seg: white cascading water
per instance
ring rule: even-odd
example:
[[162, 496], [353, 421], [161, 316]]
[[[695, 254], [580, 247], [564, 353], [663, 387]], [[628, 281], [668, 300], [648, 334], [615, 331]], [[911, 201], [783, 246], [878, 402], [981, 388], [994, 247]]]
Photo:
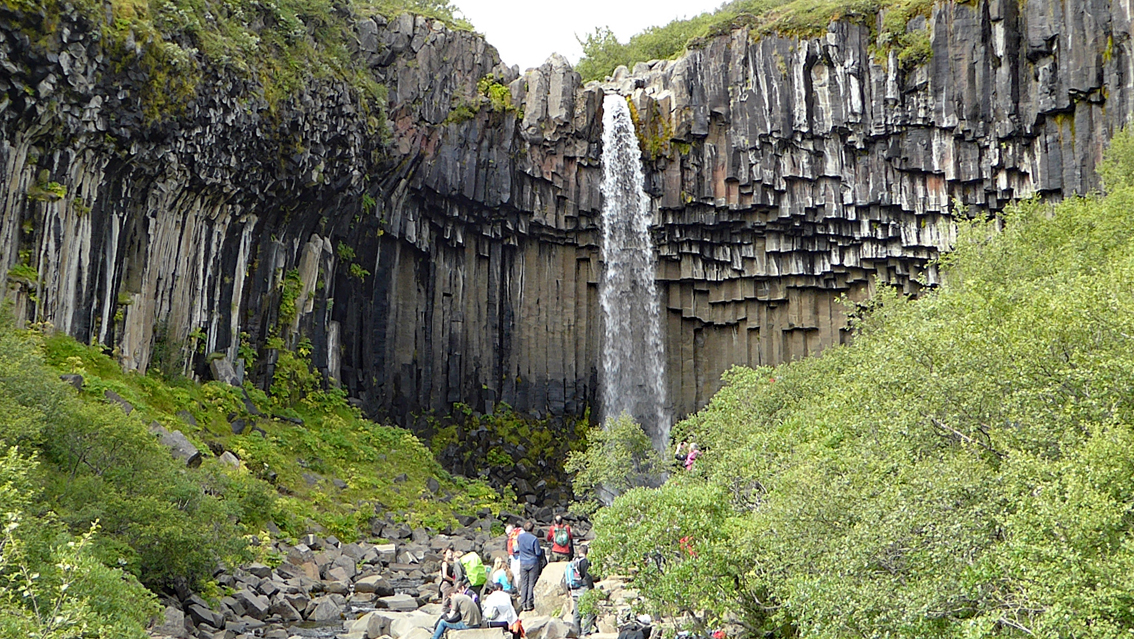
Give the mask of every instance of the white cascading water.
[[602, 167], [602, 257], [605, 265], [599, 288], [603, 330], [601, 381], [604, 419], [614, 419], [625, 411], [638, 422], [650, 436], [656, 449], [663, 451], [667, 448], [670, 427], [665, 388], [665, 367], [658, 296], [655, 281], [655, 257], [649, 229], [650, 202], [643, 188], [644, 181], [639, 145], [626, 99], [617, 95], [606, 95], [604, 101]]

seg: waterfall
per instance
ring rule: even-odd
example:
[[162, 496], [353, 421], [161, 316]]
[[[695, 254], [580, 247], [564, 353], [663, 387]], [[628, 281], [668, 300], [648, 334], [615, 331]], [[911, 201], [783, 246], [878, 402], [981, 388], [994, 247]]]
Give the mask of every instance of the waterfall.
[[625, 97], [608, 95], [604, 98], [602, 167], [602, 257], [605, 265], [599, 288], [603, 330], [601, 382], [604, 419], [617, 418], [624, 410], [637, 421], [651, 437], [654, 447], [664, 451], [668, 444], [670, 421], [665, 389], [665, 369], [658, 295], [655, 283], [655, 258], [649, 229], [650, 201], [643, 188], [644, 181], [638, 140]]

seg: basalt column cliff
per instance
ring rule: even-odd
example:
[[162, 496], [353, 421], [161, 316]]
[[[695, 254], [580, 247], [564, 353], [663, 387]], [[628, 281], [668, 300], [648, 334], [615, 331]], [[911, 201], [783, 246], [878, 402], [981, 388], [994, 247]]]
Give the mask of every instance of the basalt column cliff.
[[844, 340], [846, 311], [837, 298], [864, 299], [876, 281], [911, 290], [938, 277], [930, 261], [951, 241], [953, 215], [992, 211], [1031, 195], [1059, 197], [1096, 189], [1095, 167], [1110, 136], [1128, 121], [1134, 97], [1129, 2], [994, 1], [940, 5], [908, 27], [924, 33], [933, 51], [927, 63], [906, 67], [872, 40], [870, 24], [834, 22], [820, 38], [792, 39], [734, 30], [675, 60], [641, 64], [604, 85], [585, 85], [561, 57], [520, 76], [477, 36], [414, 17], [356, 17], [355, 61], [389, 90], [385, 112], [370, 109], [348, 85], [322, 79], [271, 107], [253, 78], [187, 56], [204, 80], [175, 107], [157, 108], [144, 95], [153, 77], [140, 44], [112, 53], [84, 17], [63, 12], [44, 37], [27, 35], [44, 18], [0, 10], [0, 271], [20, 321], [46, 321], [80, 339], [108, 345], [126, 367], [142, 370], [158, 362], [204, 373], [208, 356], [260, 353], [252, 372], [260, 384], [272, 371], [274, 347], [309, 348], [314, 363], [372, 411], [406, 423], [415, 412], [448, 412], [455, 401], [486, 411], [500, 401], [534, 415], [578, 415], [596, 402], [600, 338], [598, 305], [601, 118], [603, 91], [619, 92], [633, 100], [652, 202], [671, 410], [678, 417], [704, 404], [729, 366], [773, 364], [812, 354]]

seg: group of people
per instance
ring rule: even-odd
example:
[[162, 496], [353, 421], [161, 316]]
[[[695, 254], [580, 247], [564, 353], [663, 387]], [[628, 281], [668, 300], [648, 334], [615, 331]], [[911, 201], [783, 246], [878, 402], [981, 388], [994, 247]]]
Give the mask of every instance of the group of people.
[[[535, 523], [529, 519], [520, 526], [508, 525], [506, 529], [506, 563], [504, 557], [496, 557], [481, 584], [470, 580], [464, 563], [452, 547], [445, 549], [440, 569], [440, 591], [444, 612], [434, 631], [432, 639], [441, 639], [446, 630], [485, 627], [499, 627], [511, 632], [515, 638], [524, 635], [518, 612], [535, 611], [535, 586], [547, 561], [546, 553], [535, 532]], [[574, 623], [580, 637], [593, 632], [593, 616], [582, 617], [579, 610], [579, 600], [585, 592], [594, 587], [585, 545], [576, 547], [573, 530], [558, 514], [546, 534], [552, 560], [569, 562], [565, 568], [564, 585], [570, 593], [574, 607]], [[479, 557], [475, 557], [475, 564], [479, 565]]]
[[688, 471], [692, 470], [695, 460], [702, 454], [696, 442], [682, 441], [677, 447], [675, 454], [675, 459], [679, 465]]

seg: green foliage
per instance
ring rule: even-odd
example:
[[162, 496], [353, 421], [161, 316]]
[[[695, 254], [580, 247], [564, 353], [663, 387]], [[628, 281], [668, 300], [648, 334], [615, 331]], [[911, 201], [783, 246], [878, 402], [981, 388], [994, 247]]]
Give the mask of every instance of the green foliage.
[[61, 639], [78, 636], [104, 637], [108, 639], [140, 639], [146, 636], [146, 625], [159, 611], [156, 600], [133, 576], [100, 563], [93, 552], [92, 544], [97, 528], [97, 523], [77, 538], [69, 534], [55, 521], [52, 513], [35, 514], [38, 509], [32, 506], [41, 497], [32, 480], [38, 466], [35, 459], [21, 455], [16, 447], [10, 447], [0, 458], [0, 515], [3, 526], [0, 536], [0, 637], [36, 637]]
[[33, 284], [39, 281], [39, 275], [36, 269], [26, 264], [18, 263], [9, 268], [8, 273], [8, 278], [15, 281], [23, 282], [29, 284]]
[[[854, 344], [774, 369], [733, 369], [708, 407], [675, 428], [675, 436], [694, 436], [705, 452], [692, 472], [678, 474], [659, 490], [631, 490], [596, 518], [595, 556], [606, 566], [639, 570], [635, 583], [659, 611], [704, 611], [709, 622], [736, 611], [751, 631], [800, 636], [981, 637], [1121, 637], [1134, 627], [1134, 598], [1127, 583], [1134, 561], [1134, 396], [1129, 391], [1134, 365], [1134, 241], [1126, 230], [1134, 223], [1131, 141], [1125, 134], [1116, 139], [1107, 167], [1108, 197], [1020, 205], [999, 221], [963, 223], [956, 249], [942, 260], [945, 283], [912, 302], [884, 288], [858, 321]], [[685, 576], [686, 593], [667, 581], [688, 566], [709, 579]], [[667, 560], [661, 570], [638, 558], [656, 550]], [[689, 535], [696, 558], [674, 545], [677, 536]], [[626, 548], [602, 540], [627, 540]]]
[[336, 249], [336, 253], [340, 259], [348, 262], [354, 259], [355, 253], [354, 249], [342, 242], [339, 242]]
[[577, 496], [587, 495], [591, 499], [597, 499], [600, 493], [617, 495], [632, 487], [644, 485], [655, 479], [662, 469], [661, 459], [644, 430], [630, 417], [624, 413], [616, 419], [609, 419], [602, 425], [590, 429], [586, 436], [586, 450], [569, 453], [564, 466], [566, 471], [573, 474], [573, 487]]
[[[675, 20], [663, 26], [649, 28], [631, 37], [627, 43], [622, 44], [608, 27], [601, 27], [579, 40], [585, 54], [576, 67], [584, 81], [601, 80], [621, 65], [631, 68], [638, 62], [674, 58], [690, 47], [700, 46], [705, 40], [738, 28], [747, 28], [759, 35], [772, 34], [800, 37], [816, 37], [825, 32], [831, 21], [845, 19], [868, 25], [875, 32], [880, 53], [895, 49], [903, 68], [911, 68], [928, 60], [931, 54], [928, 37], [924, 32], [907, 33], [907, 22], [916, 15], [927, 15], [933, 4], [930, 0], [736, 0], [724, 4], [716, 11], [681, 20]], [[882, 28], [877, 30], [876, 17], [882, 13]]]
[[303, 282], [297, 269], [292, 269], [286, 272], [279, 285], [281, 292], [279, 308], [279, 317], [281, 326], [289, 326], [294, 322], [298, 315], [297, 301], [303, 286]]
[[370, 271], [364, 268], [360, 265], [356, 263], [351, 263], [349, 267], [349, 271], [352, 277], [362, 280], [369, 276], [371, 274]]

